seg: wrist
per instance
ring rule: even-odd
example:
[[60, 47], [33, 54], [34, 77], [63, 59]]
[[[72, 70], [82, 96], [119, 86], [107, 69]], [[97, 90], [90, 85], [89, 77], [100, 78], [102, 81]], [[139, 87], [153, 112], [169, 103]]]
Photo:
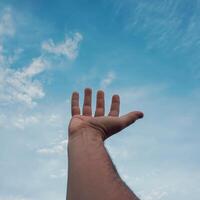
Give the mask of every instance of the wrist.
[[68, 137], [68, 141], [83, 140], [90, 140], [98, 142], [102, 142], [104, 141], [104, 137], [102, 133], [98, 130], [87, 127], [84, 127], [74, 132], [73, 133], [69, 132]]

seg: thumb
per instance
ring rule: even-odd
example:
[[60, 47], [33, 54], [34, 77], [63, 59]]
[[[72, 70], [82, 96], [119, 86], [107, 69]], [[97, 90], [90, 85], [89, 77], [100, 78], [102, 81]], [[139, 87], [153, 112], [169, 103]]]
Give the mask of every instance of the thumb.
[[135, 112], [129, 112], [129, 113], [124, 115], [120, 117], [120, 119], [122, 123], [123, 128], [125, 128], [132, 124], [133, 123], [137, 120], [141, 118], [143, 118], [144, 114], [142, 112], [138, 111], [133, 111]]

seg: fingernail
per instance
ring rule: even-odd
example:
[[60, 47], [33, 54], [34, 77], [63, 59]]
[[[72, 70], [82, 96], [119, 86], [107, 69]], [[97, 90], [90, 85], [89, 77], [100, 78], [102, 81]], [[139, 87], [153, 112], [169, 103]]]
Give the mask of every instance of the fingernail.
[[144, 116], [145, 115], [141, 112], [138, 112], [138, 116], [139, 118], [143, 118]]

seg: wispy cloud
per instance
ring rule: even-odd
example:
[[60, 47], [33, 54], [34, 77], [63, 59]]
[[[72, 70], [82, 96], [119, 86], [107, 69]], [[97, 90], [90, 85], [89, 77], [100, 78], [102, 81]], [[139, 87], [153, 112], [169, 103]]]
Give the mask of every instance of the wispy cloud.
[[140, 35], [144, 40], [148, 49], [152, 49], [156, 48], [171, 52], [171, 51], [182, 52], [189, 52], [193, 49], [200, 51], [199, 44], [200, 37], [199, 34], [200, 28], [199, 1], [190, 1], [182, 0], [172, 1], [174, 0], [166, 1], [147, 1], [143, 0], [139, 1], [133, 0], [131, 1], [124, 1], [123, 3], [120, 1], [114, 1], [115, 7], [117, 14], [123, 15], [126, 12], [125, 29], [129, 31], [132, 31], [134, 35]]
[[33, 79], [36, 75], [42, 72], [47, 65], [46, 61], [41, 58], [36, 58], [38, 59], [34, 59], [30, 65], [22, 70], [16, 70], [9, 68], [0, 68], [0, 103], [5, 104], [17, 102], [25, 103], [27, 105], [32, 106], [36, 104], [36, 100], [42, 98], [45, 94], [43, 90], [41, 82]]
[[15, 102], [19, 102], [24, 103], [31, 106], [36, 104], [35, 100], [42, 98], [45, 94], [42, 88], [42, 85], [40, 81], [33, 79], [38, 74], [42, 72], [47, 65], [46, 61], [40, 57], [33, 59], [30, 65], [21, 69], [13, 69], [9, 66], [16, 60], [16, 57], [23, 51], [20, 49], [15, 50], [14, 56], [11, 56], [4, 53], [4, 48], [2, 39], [5, 35], [11, 37], [9, 36], [14, 36], [15, 32], [15, 28], [13, 22], [12, 9], [5, 9], [0, 19], [0, 39], [1, 43], [0, 48], [0, 104], [6, 104]]
[[12, 12], [10, 8], [5, 8], [0, 16], [0, 37], [5, 36], [13, 36], [15, 33], [14, 21], [12, 16]]
[[44, 59], [42, 57], [38, 57], [38, 58], [33, 59], [31, 63], [28, 67], [24, 68], [22, 72], [21, 73], [23, 77], [33, 77], [39, 74], [45, 70], [48, 66], [48, 62]]
[[15, 49], [13, 55], [7, 53], [4, 43], [3, 39], [6, 35], [8, 38], [17, 34], [14, 24], [14, 18], [12, 14], [12, 9], [8, 8], [1, 13], [0, 18], [0, 105], [7, 105], [11, 103], [20, 103], [31, 107], [37, 104], [37, 100], [42, 99], [45, 95], [42, 82], [37, 78], [39, 74], [43, 73], [52, 66], [53, 58], [49, 55], [45, 55], [44, 51], [53, 54], [57, 56], [63, 55], [69, 59], [74, 60], [78, 56], [79, 44], [83, 37], [80, 33], [76, 33], [71, 37], [66, 37], [64, 43], [54, 44], [53, 39], [42, 43], [41, 49], [43, 50], [42, 54], [36, 58], [32, 58], [30, 64], [16, 68], [13, 68], [12, 65], [19, 57], [23, 53], [23, 49], [19, 48]]
[[73, 37], [70, 37], [66, 36], [65, 41], [57, 44], [56, 45], [52, 39], [50, 39], [47, 41], [43, 42], [42, 47], [42, 49], [48, 52], [59, 56], [61, 55], [65, 56], [69, 59], [72, 60], [76, 58], [78, 54], [78, 51], [80, 42], [83, 38], [83, 36], [79, 33], [78, 32], [74, 34]]
[[28, 128], [45, 127], [45, 129], [48, 127], [52, 127], [56, 128], [57, 132], [63, 132], [60, 130], [62, 130], [64, 123], [64, 119], [60, 114], [49, 111], [46, 113], [42, 112], [44, 113], [36, 112], [35, 114], [31, 113], [32, 114], [28, 113], [26, 114], [20, 111], [16, 111], [15, 109], [15, 112], [9, 113], [10, 112], [0, 114], [0, 128], [10, 129], [14, 129], [13, 128], [18, 131], [20, 130], [24, 130]]
[[[35, 116], [30, 116], [22, 117], [24, 116], [20, 116], [18, 117], [16, 118], [18, 119], [13, 120], [13, 126], [20, 129], [25, 129], [25, 127], [35, 125], [33, 124], [38, 124], [39, 122], [39, 118]], [[12, 125], [11, 123], [10, 125]]]
[[7, 118], [5, 114], [0, 114], [0, 127], [3, 127], [6, 122], [7, 122]]
[[160, 186], [160, 187], [155, 188], [148, 192], [141, 191], [141, 193], [140, 194], [142, 199], [147, 200], [158, 200], [167, 199], [168, 197], [167, 187], [166, 189], [164, 186], [164, 188]]
[[37, 150], [38, 153], [44, 155], [51, 155], [62, 154], [66, 153], [66, 150], [67, 140], [63, 140], [61, 141], [57, 144], [54, 144], [49, 147], [45, 148], [41, 148]]
[[0, 12], [0, 67], [4, 66], [4, 67], [9, 64], [15, 59], [16, 55], [14, 57], [10, 55], [11, 56], [5, 56], [4, 53], [4, 48], [3, 44], [5, 36], [6, 37], [11, 37], [15, 35], [15, 28], [13, 20], [12, 11], [10, 8], [6, 8], [1, 11], [3, 12]]
[[107, 73], [105, 77], [105, 78], [102, 79], [100, 85], [100, 87], [104, 89], [110, 85], [111, 83], [112, 85], [112, 82], [116, 79], [116, 75], [114, 71], [111, 71]]
[[50, 178], [54, 179], [61, 178], [65, 178], [67, 175], [67, 169], [63, 169], [59, 170], [55, 172], [50, 175]]

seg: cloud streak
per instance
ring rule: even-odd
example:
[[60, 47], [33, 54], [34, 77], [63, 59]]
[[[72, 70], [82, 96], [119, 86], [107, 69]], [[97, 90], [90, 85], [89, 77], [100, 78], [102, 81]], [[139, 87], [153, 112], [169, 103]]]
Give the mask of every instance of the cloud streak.
[[108, 87], [108, 86], [112, 84], [112, 83], [116, 78], [116, 76], [114, 72], [112, 71], [111, 71], [107, 73], [104, 79], [102, 79], [100, 83], [100, 87], [104, 89]]
[[199, 44], [200, 38], [199, 34], [200, 28], [200, 17], [199, 10], [200, 6], [199, 1], [190, 1], [182, 0], [172, 1], [174, 0], [166, 1], [144, 1], [146, 0], [139, 1], [133, 0], [131, 1], [126, 1], [122, 3], [118, 1], [114, 1], [115, 9], [118, 11], [117, 14], [123, 14], [125, 10], [127, 12], [126, 19], [125, 29], [133, 32], [134, 35], [140, 35], [145, 40], [147, 49], [153, 49], [155, 48], [178, 52], [188, 52], [195, 49], [200, 51]]
[[62, 55], [66, 57], [71, 60], [73, 60], [77, 57], [78, 53], [79, 45], [83, 37], [80, 33], [76, 32], [73, 36], [72, 38], [66, 36], [65, 41], [57, 44], [56, 45], [52, 39], [50, 39], [47, 41], [43, 42], [42, 47], [43, 50], [48, 52], [49, 53], [54, 54], [58, 56], [60, 56]]
[[5, 10], [4, 8], [2, 15], [0, 15], [0, 37], [7, 36], [14, 36], [15, 32], [14, 21], [12, 16], [12, 12], [10, 8], [6, 8]]
[[30, 65], [22, 70], [15, 70], [8, 68], [0, 68], [0, 102], [1, 104], [5, 104], [19, 102], [24, 103], [29, 106], [33, 106], [37, 104], [35, 100], [42, 98], [46, 95], [45, 94], [43, 90], [41, 82], [33, 79], [34, 77], [44, 71], [44, 70], [47, 65], [46, 61], [41, 58], [37, 58], [32, 61]]
[[[5, 54], [6, 51], [3, 39], [6, 35], [8, 38], [16, 34], [13, 17], [12, 10], [9, 8], [5, 9], [0, 17], [0, 105], [6, 105], [16, 103], [20, 103], [32, 107], [37, 104], [37, 100], [41, 99], [45, 97], [45, 93], [42, 82], [37, 78], [39, 74], [43, 73], [52, 66], [53, 60], [52, 55], [57, 56], [61, 59], [64, 59], [58, 56], [62, 55], [68, 59], [73, 60], [78, 56], [79, 46], [80, 43], [83, 38], [81, 34], [77, 32], [71, 37], [66, 36], [65, 41], [58, 44], [55, 44], [52, 39], [42, 43], [41, 47], [42, 51], [41, 55], [35, 58], [32, 58], [32, 60], [28, 66], [23, 66], [16, 69], [11, 66], [24, 50], [19, 48], [15, 50], [13, 56]], [[51, 55], [46, 55], [45, 52], [46, 52]]]
[[38, 153], [42, 155], [61, 155], [65, 153], [66, 152], [67, 140], [64, 140], [62, 141], [57, 144], [50, 146], [52, 147], [45, 148], [41, 148], [37, 150], [37, 154]]

